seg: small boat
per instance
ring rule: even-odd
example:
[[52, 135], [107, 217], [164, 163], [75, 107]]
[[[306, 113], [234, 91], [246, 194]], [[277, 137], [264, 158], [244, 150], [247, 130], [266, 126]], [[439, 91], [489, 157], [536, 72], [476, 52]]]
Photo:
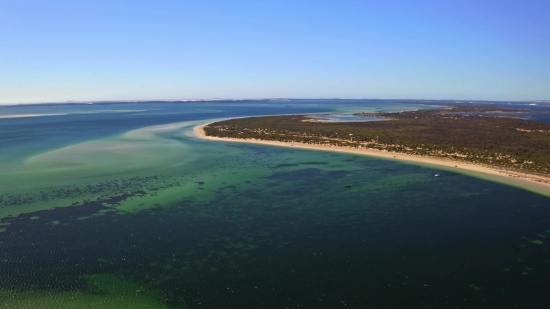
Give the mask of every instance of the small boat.
[[350, 184], [346, 184], [345, 186], [346, 188], [350, 188], [353, 186]]
[[440, 175], [436, 173], [435, 175], [434, 173], [434, 177], [439, 177]]

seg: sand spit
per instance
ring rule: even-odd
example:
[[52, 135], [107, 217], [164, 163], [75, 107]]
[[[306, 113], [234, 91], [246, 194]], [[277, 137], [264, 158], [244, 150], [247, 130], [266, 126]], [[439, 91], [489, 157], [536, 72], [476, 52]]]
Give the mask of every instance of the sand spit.
[[67, 114], [65, 114], [14, 114], [10, 115], [0, 115], [0, 119], [19, 118], [39, 117], [53, 116], [65, 115]]
[[198, 138], [221, 141], [247, 143], [308, 149], [317, 150], [349, 153], [377, 157], [420, 165], [423, 165], [459, 173], [512, 186], [521, 188], [532, 192], [550, 197], [550, 178], [511, 171], [501, 170], [463, 162], [444, 159], [396, 153], [372, 149], [362, 149], [347, 147], [324, 145], [316, 145], [297, 143], [259, 140], [255, 139], [246, 139], [224, 138], [206, 136], [204, 129], [207, 124], [195, 127], [194, 131]]

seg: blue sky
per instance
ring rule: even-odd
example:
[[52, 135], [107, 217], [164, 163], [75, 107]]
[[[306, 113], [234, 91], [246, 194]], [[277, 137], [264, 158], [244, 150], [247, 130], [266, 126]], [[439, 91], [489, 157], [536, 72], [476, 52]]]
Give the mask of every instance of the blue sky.
[[390, 98], [445, 99], [524, 100], [550, 99], [550, 0], [511, 1], [507, 0], [416, 1], [340, 1], [308, 0], [248, 1], [150, 1], [144, 0], [102, 1], [51, 0], [47, 1], [1, 0], [0, 5], [0, 103], [43, 102], [74, 100], [123, 100], [286, 97], [303, 98]]

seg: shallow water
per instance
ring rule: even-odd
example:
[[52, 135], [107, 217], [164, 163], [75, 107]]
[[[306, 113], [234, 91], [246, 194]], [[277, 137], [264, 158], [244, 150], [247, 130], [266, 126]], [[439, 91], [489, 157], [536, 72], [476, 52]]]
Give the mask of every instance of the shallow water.
[[[70, 131], [67, 119], [58, 119], [63, 138], [52, 145], [48, 142], [56, 138], [45, 129], [38, 146], [24, 140], [24, 133], [12, 140], [12, 152], [22, 154], [12, 160], [10, 170], [2, 169], [3, 190], [0, 198], [0, 308], [135, 308], [402, 308], [512, 308], [545, 308], [550, 300], [545, 291], [550, 284], [550, 199], [514, 188], [450, 172], [356, 155], [200, 140], [193, 137], [192, 126], [210, 119], [258, 114], [336, 112], [344, 109], [362, 111], [373, 107], [357, 105], [336, 108], [327, 103], [312, 105], [289, 104], [284, 108], [270, 105], [230, 106], [221, 104], [151, 108], [134, 123], [131, 114], [87, 114], [80, 131]], [[2, 126], [32, 135], [27, 118], [12, 125]], [[44, 128], [55, 128], [54, 122], [46, 121]], [[101, 132], [86, 132], [103, 127]]]

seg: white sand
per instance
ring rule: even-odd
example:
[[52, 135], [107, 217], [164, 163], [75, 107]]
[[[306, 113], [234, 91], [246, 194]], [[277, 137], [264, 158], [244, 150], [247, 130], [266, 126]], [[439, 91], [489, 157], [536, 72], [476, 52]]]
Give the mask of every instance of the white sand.
[[36, 117], [51, 116], [64, 115], [66, 114], [14, 114], [12, 115], [0, 115], [0, 119], [13, 118], [21, 118]]
[[522, 173], [496, 169], [488, 167], [457, 161], [446, 159], [411, 155], [384, 151], [372, 149], [362, 149], [346, 147], [323, 145], [316, 145], [297, 143], [270, 141], [251, 139], [222, 138], [216, 137], [206, 136], [204, 129], [204, 125], [195, 127], [195, 132], [196, 136], [203, 139], [233, 142], [248, 143], [308, 149], [349, 153], [363, 155], [378, 157], [406, 162], [414, 164], [427, 165], [437, 168], [455, 172], [504, 184], [522, 188], [529, 191], [550, 197], [550, 178]]

